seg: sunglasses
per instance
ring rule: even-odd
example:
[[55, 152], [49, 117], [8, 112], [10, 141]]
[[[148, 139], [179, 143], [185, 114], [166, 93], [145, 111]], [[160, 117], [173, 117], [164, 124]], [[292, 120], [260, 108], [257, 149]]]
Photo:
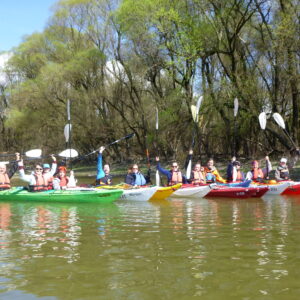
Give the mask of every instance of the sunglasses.
[[174, 168], [178, 167], [177, 164], [176, 166], [172, 166], [172, 168]]

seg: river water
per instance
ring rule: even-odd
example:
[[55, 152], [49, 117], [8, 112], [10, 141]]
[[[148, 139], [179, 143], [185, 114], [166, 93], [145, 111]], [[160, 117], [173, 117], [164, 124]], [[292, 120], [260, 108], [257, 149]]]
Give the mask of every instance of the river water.
[[0, 202], [0, 299], [155, 299], [300, 299], [300, 198], [273, 197], [268, 199], [228, 200], [201, 199], [197, 200], [180, 199], [149, 203], [119, 201], [108, 205], [82, 203], [76, 204], [18, 203]]

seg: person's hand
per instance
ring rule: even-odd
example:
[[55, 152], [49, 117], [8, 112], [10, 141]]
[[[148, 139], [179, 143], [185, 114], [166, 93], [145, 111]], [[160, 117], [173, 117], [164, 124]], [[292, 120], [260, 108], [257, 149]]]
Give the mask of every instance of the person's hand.
[[269, 161], [269, 156], [267, 156], [266, 155], [265, 160]]
[[56, 160], [56, 156], [55, 158], [54, 154], [51, 154], [50, 156], [55, 163]]
[[102, 145], [99, 149], [99, 153], [101, 153], [102, 155], [102, 153], [105, 149], [104, 145], [103, 147]]
[[232, 162], [236, 161], [236, 157], [234, 155], [232, 158]]
[[155, 159], [158, 163], [159, 161], [159, 157], [157, 155]]
[[20, 153], [16, 152], [18, 153], [15, 153], [16, 157], [16, 161], [20, 161], [21, 157], [20, 159]]
[[193, 149], [189, 150], [189, 155], [192, 155], [193, 154], [193, 150], [191, 150]]

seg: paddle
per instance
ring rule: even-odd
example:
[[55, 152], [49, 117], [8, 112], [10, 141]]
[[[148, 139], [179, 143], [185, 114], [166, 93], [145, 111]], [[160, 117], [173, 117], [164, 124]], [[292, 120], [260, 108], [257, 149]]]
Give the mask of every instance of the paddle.
[[[159, 123], [158, 108], [157, 106], [156, 109], [156, 127], [155, 125], [156, 131], [156, 144], [158, 140], [158, 135]], [[160, 186], [160, 175], [158, 170], [156, 170], [156, 186]], [[159, 153], [156, 154], [159, 156]], [[157, 152], [158, 152], [157, 148], [156, 151]]]
[[259, 123], [262, 130], [265, 130], [266, 126], [266, 121], [267, 121], [266, 117], [266, 113], [265, 112], [261, 112], [258, 118], [259, 118]]
[[298, 148], [289, 134], [286, 129], [285, 123], [282, 117], [279, 113], [273, 113], [273, 117], [275, 121], [283, 130], [290, 140], [293, 145], [296, 149]]
[[[24, 152], [26, 153], [19, 154], [21, 155], [34, 158], [36, 157], [40, 157], [42, 153], [42, 150], [40, 149], [33, 149], [28, 151]], [[1, 154], [0, 156], [6, 157], [9, 156], [13, 156], [16, 154]]]
[[236, 129], [237, 131], [236, 126], [236, 118], [238, 113], [239, 103], [237, 98], [235, 98], [234, 101], [234, 140], [233, 151], [233, 155], [236, 156]]
[[[136, 134], [132, 133], [130, 134], [129, 134], [109, 144], [105, 146], [104, 147], [106, 148], [123, 140], [128, 139], [134, 136]], [[84, 157], [86, 157], [95, 153], [99, 150], [98, 149], [96, 150], [95, 150], [83, 156]]]
[[[191, 106], [192, 118], [193, 116], [194, 124], [194, 128], [193, 132], [192, 139], [191, 149], [193, 149], [195, 144], [195, 137], [197, 129], [199, 116], [199, 112], [201, 104], [203, 100], [203, 96], [200, 96], [197, 102], [196, 106], [194, 105]], [[190, 179], [191, 174], [192, 162], [192, 158], [190, 157], [188, 165], [186, 171], [186, 178], [189, 179]]]
[[[67, 116], [68, 124], [65, 125], [64, 132], [66, 142], [66, 146], [69, 146], [69, 150], [70, 148], [71, 150], [71, 131], [72, 127], [71, 122], [70, 105], [70, 101], [68, 98], [67, 103]], [[69, 157], [69, 158], [73, 156], [70, 149]], [[72, 171], [72, 165], [70, 161], [70, 168]], [[67, 160], [67, 156], [63, 156], [66, 157]], [[78, 152], [77, 155], [75, 156], [78, 156]]]

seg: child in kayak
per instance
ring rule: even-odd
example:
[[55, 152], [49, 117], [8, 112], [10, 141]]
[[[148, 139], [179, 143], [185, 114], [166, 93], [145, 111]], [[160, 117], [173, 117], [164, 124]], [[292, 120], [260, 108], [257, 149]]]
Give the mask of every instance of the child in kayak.
[[105, 164], [102, 169], [102, 165], [103, 161], [102, 153], [105, 149], [104, 145], [99, 148], [99, 151], [97, 161], [97, 169], [96, 182], [96, 186], [107, 185], [112, 185], [112, 175], [110, 175], [110, 168], [108, 164]]
[[53, 186], [55, 190], [64, 190], [68, 188], [72, 188], [76, 187], [76, 183], [77, 181], [74, 176], [74, 172], [72, 169], [70, 172], [70, 177], [66, 176], [67, 171], [65, 166], [60, 166], [58, 170], [58, 175], [54, 178], [53, 182]]
[[241, 164], [238, 160], [237, 162], [235, 157], [233, 157], [231, 163], [228, 165], [227, 170], [227, 181], [230, 182], [243, 182], [245, 179], [245, 174], [240, 170]]
[[217, 182], [215, 181], [222, 183], [226, 183], [226, 180], [222, 178], [218, 171], [214, 165], [214, 161], [213, 159], [209, 159], [207, 163], [207, 165], [204, 169], [206, 177], [206, 182], [208, 183]]
[[169, 186], [174, 185], [180, 183], [186, 184], [188, 182], [186, 178], [179, 169], [178, 164], [177, 162], [173, 162], [171, 168], [171, 170], [167, 170], [161, 167], [159, 161], [159, 157], [156, 157], [157, 166], [157, 170], [161, 173], [167, 176], [168, 184]]
[[43, 172], [43, 168], [41, 164], [37, 164], [35, 167], [35, 171], [34, 171], [29, 175], [25, 175], [23, 160], [19, 160], [18, 163], [20, 178], [25, 181], [29, 183], [29, 191], [33, 192], [44, 191], [49, 189], [49, 184], [52, 184], [51, 179], [51, 177], [55, 174], [57, 166], [56, 158], [52, 155], [51, 154], [52, 162], [51, 170], [47, 172]]
[[285, 158], [281, 158], [280, 163], [280, 164], [277, 168], [275, 172], [275, 179], [278, 181], [288, 180], [290, 179], [288, 166], [287, 165], [287, 159]]
[[272, 169], [272, 165], [270, 161], [268, 156], [266, 156], [265, 159], [266, 163], [266, 167], [262, 169], [259, 166], [259, 164], [257, 160], [252, 161], [251, 166], [252, 166], [252, 170], [248, 172], [247, 171], [246, 180], [260, 181], [264, 179], [268, 179], [269, 173]]

